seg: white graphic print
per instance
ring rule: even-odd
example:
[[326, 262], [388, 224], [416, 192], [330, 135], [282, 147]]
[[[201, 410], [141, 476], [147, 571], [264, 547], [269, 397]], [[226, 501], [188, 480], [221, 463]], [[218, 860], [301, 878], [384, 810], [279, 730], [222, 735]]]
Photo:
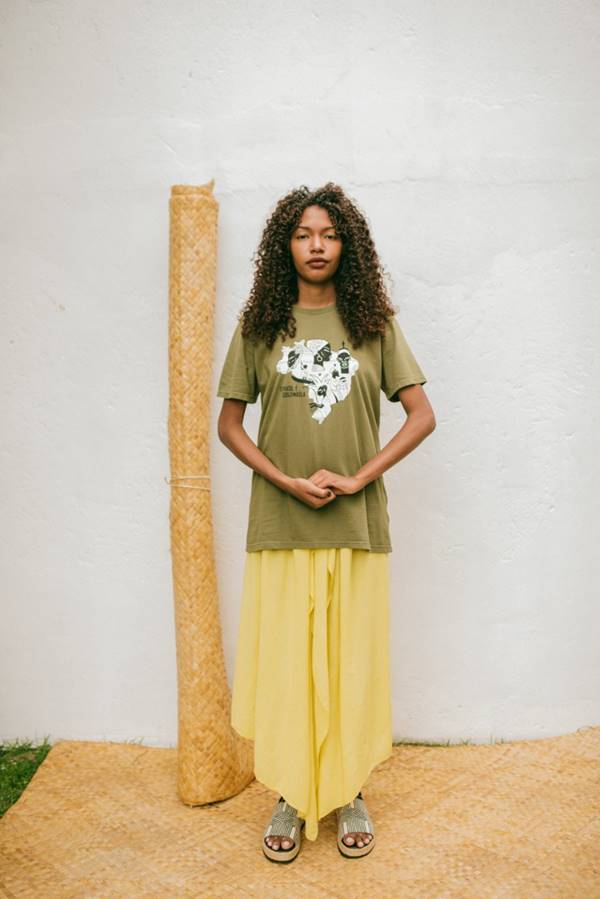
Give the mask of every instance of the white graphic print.
[[310, 405], [314, 410], [312, 416], [320, 425], [329, 414], [333, 404], [344, 400], [350, 392], [352, 378], [359, 367], [359, 362], [344, 345], [336, 351], [332, 350], [328, 341], [321, 339], [303, 339], [290, 346], [286, 345], [282, 346], [282, 358], [277, 362], [276, 369], [281, 374], [291, 373], [293, 380], [307, 385]]

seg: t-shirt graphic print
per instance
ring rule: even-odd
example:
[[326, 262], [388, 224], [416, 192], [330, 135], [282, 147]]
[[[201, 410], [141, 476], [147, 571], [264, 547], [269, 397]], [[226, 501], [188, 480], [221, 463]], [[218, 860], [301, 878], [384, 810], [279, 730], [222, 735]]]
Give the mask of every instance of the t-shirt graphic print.
[[309, 404], [312, 410], [312, 418], [321, 424], [330, 413], [334, 404], [343, 401], [348, 395], [351, 389], [352, 379], [359, 366], [359, 362], [345, 345], [334, 351], [327, 339], [303, 339], [292, 344], [282, 346], [282, 358], [277, 362], [276, 369], [281, 375], [290, 374], [293, 381], [306, 385], [308, 393]]
[[[291, 307], [296, 323], [295, 336], [278, 336], [271, 348], [243, 337], [239, 320], [230, 341], [217, 388], [217, 396], [253, 403], [261, 396], [261, 412], [256, 445], [278, 469], [291, 478], [308, 478], [321, 468], [346, 476], [352, 476], [379, 451], [380, 400], [382, 393], [392, 402], [398, 402], [401, 387], [426, 383], [425, 375], [417, 362], [395, 317], [388, 319], [384, 333], [354, 348], [335, 304], [317, 309]], [[246, 540], [246, 552], [281, 548], [346, 547], [391, 553], [387, 496], [383, 475], [353, 494], [341, 494], [316, 510], [253, 470]]]

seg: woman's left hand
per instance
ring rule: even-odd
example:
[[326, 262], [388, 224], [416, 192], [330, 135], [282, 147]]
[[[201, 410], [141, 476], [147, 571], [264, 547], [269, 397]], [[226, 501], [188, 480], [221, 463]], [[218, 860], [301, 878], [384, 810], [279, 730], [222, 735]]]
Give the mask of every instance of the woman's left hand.
[[347, 476], [341, 475], [326, 469], [320, 469], [311, 475], [309, 479], [319, 487], [330, 487], [336, 495], [349, 495], [354, 494], [362, 489], [363, 485], [359, 478], [352, 476]]

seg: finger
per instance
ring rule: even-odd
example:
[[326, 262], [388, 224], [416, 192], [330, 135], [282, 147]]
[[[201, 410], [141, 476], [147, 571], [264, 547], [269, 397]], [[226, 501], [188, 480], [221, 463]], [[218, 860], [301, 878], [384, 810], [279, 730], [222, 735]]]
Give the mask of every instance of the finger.
[[323, 487], [323, 492], [320, 496], [326, 497], [335, 496], [335, 489], [332, 487], [325, 487], [324, 489]]
[[333, 501], [335, 499], [335, 495], [330, 497], [326, 497], [318, 500], [313, 501], [311, 505], [315, 508], [321, 508]]
[[328, 496], [330, 492], [329, 490], [318, 485], [314, 484], [313, 487], [309, 488], [310, 492], [315, 496], [324, 497]]

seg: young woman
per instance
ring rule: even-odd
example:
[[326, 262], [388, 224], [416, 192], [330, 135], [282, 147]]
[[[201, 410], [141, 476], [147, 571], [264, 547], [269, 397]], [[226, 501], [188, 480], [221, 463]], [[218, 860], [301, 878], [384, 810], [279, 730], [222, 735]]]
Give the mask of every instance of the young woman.
[[[258, 781], [280, 794], [261, 841], [263, 853], [273, 861], [291, 861], [299, 852], [303, 835], [316, 840], [319, 819], [336, 809], [339, 852], [355, 858], [373, 850], [375, 832], [361, 789], [374, 766], [393, 754], [389, 666], [389, 554], [392, 550], [383, 473], [417, 447], [435, 429], [435, 417], [422, 385], [427, 382], [398, 324], [384, 284], [384, 275], [364, 215], [339, 186], [330, 182], [313, 192], [303, 185], [281, 198], [267, 221], [256, 253], [254, 283], [231, 338], [216, 393], [224, 400], [218, 423], [219, 439], [253, 471], [247, 534], [241, 613], [233, 687], [231, 721], [237, 732], [254, 741], [254, 771]], [[402, 405], [407, 415], [402, 427], [382, 450], [379, 445], [380, 393]], [[247, 403], [255, 403], [260, 392], [262, 409], [256, 445], [242, 426]]]

